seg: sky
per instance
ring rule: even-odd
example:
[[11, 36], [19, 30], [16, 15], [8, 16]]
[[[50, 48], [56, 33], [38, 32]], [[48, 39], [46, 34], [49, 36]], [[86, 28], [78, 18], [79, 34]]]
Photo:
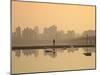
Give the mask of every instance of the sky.
[[28, 2], [23, 2], [13, 1], [12, 4], [12, 31], [15, 31], [16, 27], [20, 26], [23, 29], [27, 27], [34, 28], [36, 26], [38, 26], [41, 33], [46, 26], [47, 28], [53, 25], [57, 26], [57, 29], [60, 30], [64, 30], [66, 32], [69, 30], [73, 30], [78, 33], [81, 33], [86, 30], [95, 30], [95, 6], [88, 6], [76, 5], [62, 4], [58, 4], [44, 3]]

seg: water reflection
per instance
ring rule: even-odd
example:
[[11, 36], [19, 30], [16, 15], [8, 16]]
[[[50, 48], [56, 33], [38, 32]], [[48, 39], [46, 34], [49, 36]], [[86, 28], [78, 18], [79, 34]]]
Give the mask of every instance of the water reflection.
[[62, 53], [66, 50], [68, 49], [66, 48], [59, 48], [57, 49], [56, 50], [56, 51]]
[[44, 52], [45, 57], [47, 55], [48, 55], [54, 58], [55, 57], [57, 56], [57, 50], [55, 49], [45, 49]]
[[29, 49], [25, 50], [22, 50], [22, 53], [27, 56], [34, 54], [35, 57], [37, 57], [39, 53], [39, 51], [34, 49]]
[[78, 51], [80, 49], [78, 48], [68, 48], [67, 51], [68, 53]]
[[15, 50], [14, 53], [15, 51], [15, 56], [20, 57], [21, 55], [21, 50]]
[[15, 56], [20, 57], [21, 55], [22, 52], [25, 56], [29, 56], [33, 54], [34, 54], [35, 57], [37, 57], [39, 53], [39, 51], [34, 49], [26, 49], [28, 50], [24, 49], [26, 50], [15, 50], [14, 53], [15, 51]]
[[85, 50], [83, 51], [88, 52], [95, 52], [95, 47], [88, 47], [83, 49]]
[[[49, 48], [51, 49], [40, 49], [45, 51], [43, 51], [45, 56], [48, 56], [46, 55], [53, 57], [53, 58], [56, 57], [58, 52], [60, 53], [64, 53], [64, 52], [66, 49], [69, 54], [70, 52], [73, 53], [74, 53], [74, 52], [79, 50], [79, 48], [55, 48], [57, 49], [53, 48], [55, 49]], [[26, 50], [14, 50], [15, 54], [15, 56], [20, 57], [21, 55], [21, 53], [25, 55], [25, 56], [29, 56], [33, 54], [36, 58], [39, 54], [39, 49], [26, 49], [28, 50], [24, 49]], [[85, 53], [90, 53], [95, 52], [95, 47], [91, 47], [87, 48], [82, 48]]]
[[84, 48], [84, 53], [82, 53], [86, 56], [91, 56], [93, 51], [94, 52], [95, 52], [95, 48]]

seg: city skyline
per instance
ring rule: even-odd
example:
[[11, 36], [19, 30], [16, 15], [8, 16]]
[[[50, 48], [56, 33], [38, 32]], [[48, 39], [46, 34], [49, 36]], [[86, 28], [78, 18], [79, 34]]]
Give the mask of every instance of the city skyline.
[[48, 27], [44, 27], [42, 30], [42, 32], [40, 31], [41, 29], [40, 30], [39, 26], [32, 27], [28, 27], [28, 26], [24, 28], [22, 28], [22, 27], [18, 25], [15, 29], [15, 30], [11, 32], [16, 32], [16, 29], [20, 27], [21, 31], [24, 31], [22, 30], [29, 28], [27, 29], [32, 29], [33, 30], [38, 29], [38, 33], [43, 34], [46, 28], [47, 29], [48, 29], [54, 26], [55, 26], [57, 31], [59, 32], [60, 31], [65, 33], [65, 34], [69, 32], [69, 31], [73, 31], [77, 34], [80, 35], [84, 33], [86, 31], [95, 31], [95, 29], [91, 29], [83, 31], [84, 32], [79, 33], [74, 30], [70, 30], [70, 29], [66, 31], [62, 30], [58, 30], [57, 26], [56, 25], [52, 25]]
[[95, 44], [95, 30], [89, 30], [85, 31], [81, 34], [80, 35], [75, 32], [76, 31], [70, 30], [67, 32], [66, 33], [62, 30], [60, 31], [56, 29], [58, 28], [54, 25], [53, 25], [48, 28], [44, 28], [43, 33], [40, 33], [38, 27], [38, 26], [33, 29], [34, 28], [28, 28], [28, 27], [22, 30], [21, 31], [21, 27], [19, 26], [17, 27], [15, 32], [12, 32], [12, 36], [13, 40], [11, 41], [13, 41], [13, 45], [23, 45], [27, 44], [28, 45], [33, 45], [31, 44], [37, 45], [42, 44], [40, 45], [47, 44], [51, 44], [53, 39], [54, 41], [55, 39], [56, 44], [87, 44], [87, 39], [88, 37], [88, 42], [89, 40], [88, 44]]

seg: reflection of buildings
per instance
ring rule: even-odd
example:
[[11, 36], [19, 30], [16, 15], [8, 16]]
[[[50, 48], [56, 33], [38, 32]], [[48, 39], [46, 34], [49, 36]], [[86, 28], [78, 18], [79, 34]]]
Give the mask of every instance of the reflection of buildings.
[[95, 50], [95, 47], [87, 47], [89, 48], [84, 48], [82, 49], [86, 52], [91, 52], [89, 53], [95, 52], [96, 48]]
[[49, 44], [51, 43], [52, 45], [52, 41], [54, 38], [56, 42], [54, 43], [59, 44], [84, 44], [82, 43], [86, 44], [86, 40], [87, 38], [86, 36], [87, 34], [90, 42], [89, 43], [95, 44], [95, 31], [93, 30], [84, 31], [82, 35], [78, 36], [77, 35], [75, 32], [76, 31], [71, 30], [66, 33], [62, 30], [59, 31], [55, 25], [53, 25], [47, 28], [44, 28], [44, 29], [43, 33], [39, 33], [39, 28], [36, 26], [33, 30], [32, 28], [28, 28], [28, 27], [22, 30], [21, 29], [19, 26], [16, 28], [15, 32], [11, 33], [14, 35], [12, 35], [13, 41], [13, 45], [26, 45], [41, 44]]
[[37, 57], [39, 53], [39, 50], [29, 49], [25, 50], [22, 50], [22, 53], [27, 56], [33, 55], [33, 53], [35, 57]]
[[14, 51], [15, 55], [15, 56], [20, 57], [21, 55], [22, 54], [26, 56], [29, 56], [34, 54], [34, 55], [36, 58], [39, 54], [39, 50], [29, 49], [25, 50], [16, 50]]

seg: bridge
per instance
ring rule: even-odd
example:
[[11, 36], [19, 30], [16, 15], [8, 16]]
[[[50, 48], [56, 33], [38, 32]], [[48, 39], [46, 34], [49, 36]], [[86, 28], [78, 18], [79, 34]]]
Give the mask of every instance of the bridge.
[[22, 50], [33, 49], [41, 49], [54, 48], [54, 49], [59, 48], [74, 48], [87, 47], [95, 47], [95, 45], [43, 45], [39, 46], [14, 46], [13, 45], [12, 50], [20, 50], [24, 49]]

